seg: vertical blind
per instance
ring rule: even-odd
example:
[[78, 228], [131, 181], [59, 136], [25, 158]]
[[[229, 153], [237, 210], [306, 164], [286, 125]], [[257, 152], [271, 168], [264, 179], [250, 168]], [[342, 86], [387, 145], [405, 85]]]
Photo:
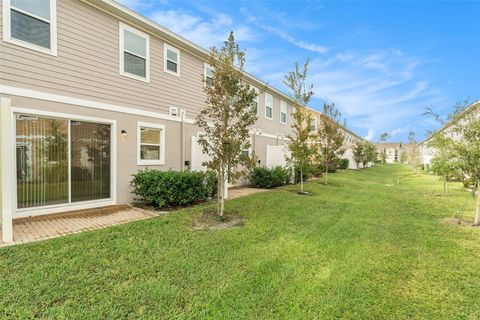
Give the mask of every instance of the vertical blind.
[[55, 119], [31, 116], [17, 115], [16, 126], [16, 157], [17, 191], [17, 202], [18, 208], [24, 208], [58, 204], [68, 203], [68, 120]]
[[16, 165], [17, 187], [17, 205], [18, 209], [69, 203], [69, 198], [72, 202], [85, 201], [110, 198], [110, 172], [111, 148], [110, 141], [111, 125], [77, 121], [70, 121], [70, 188], [71, 192], [69, 197], [69, 120], [42, 117], [18, 114], [16, 118]]

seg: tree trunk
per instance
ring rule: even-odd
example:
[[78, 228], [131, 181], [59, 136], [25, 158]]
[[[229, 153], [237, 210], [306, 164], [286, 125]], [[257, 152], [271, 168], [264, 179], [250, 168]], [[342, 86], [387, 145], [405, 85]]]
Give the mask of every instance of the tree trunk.
[[218, 211], [218, 215], [221, 217], [223, 217], [224, 213], [224, 204], [225, 186], [224, 173], [222, 168], [219, 179], [219, 196]]
[[305, 192], [304, 191], [303, 178], [303, 170], [304, 169], [300, 168], [300, 178], [301, 182], [300, 180], [301, 188], [301, 193]]
[[325, 184], [328, 184], [328, 165], [326, 165], [325, 174]]
[[447, 181], [446, 177], [443, 178], [444, 182], [444, 194], [446, 197], [447, 193]]
[[474, 224], [477, 225], [478, 225], [480, 217], [480, 186], [477, 186], [476, 195], [476, 211]]

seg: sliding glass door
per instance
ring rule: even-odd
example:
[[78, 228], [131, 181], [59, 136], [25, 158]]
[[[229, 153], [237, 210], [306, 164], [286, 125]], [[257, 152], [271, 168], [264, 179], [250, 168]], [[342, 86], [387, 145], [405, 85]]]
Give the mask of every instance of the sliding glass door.
[[110, 198], [110, 125], [77, 121], [70, 121], [71, 135], [71, 201], [76, 202]]
[[111, 167], [111, 124], [106, 124], [28, 115], [16, 114], [16, 166], [17, 188], [17, 208], [19, 209], [57, 205], [111, 198], [111, 187], [110, 183]]

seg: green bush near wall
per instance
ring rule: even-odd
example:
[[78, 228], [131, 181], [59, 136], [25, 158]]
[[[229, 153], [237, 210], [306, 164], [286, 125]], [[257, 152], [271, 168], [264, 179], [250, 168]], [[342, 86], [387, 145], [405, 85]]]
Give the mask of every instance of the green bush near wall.
[[264, 167], [257, 167], [253, 169], [250, 175], [250, 180], [251, 184], [257, 187], [262, 188], [273, 188], [281, 186], [288, 184], [292, 173], [288, 169], [278, 166], [271, 169]]
[[340, 169], [345, 170], [349, 168], [349, 159], [343, 158], [342, 160], [341, 158], [340, 165]]
[[161, 208], [164, 207], [172, 207], [189, 205], [204, 201], [216, 194], [217, 190], [217, 178], [213, 172], [206, 172], [208, 173], [188, 171], [171, 171], [150, 170], [146, 169], [134, 174], [131, 184], [134, 188], [132, 193], [138, 196], [149, 205]]

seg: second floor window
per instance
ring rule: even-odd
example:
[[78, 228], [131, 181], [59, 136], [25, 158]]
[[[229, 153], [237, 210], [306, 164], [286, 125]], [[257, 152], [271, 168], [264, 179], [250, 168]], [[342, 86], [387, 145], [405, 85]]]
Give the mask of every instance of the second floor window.
[[311, 132], [315, 132], [317, 130], [316, 125], [316, 119], [314, 118], [310, 120], [310, 130]]
[[286, 124], [287, 122], [287, 106], [285, 102], [283, 101], [281, 101], [280, 104], [280, 121], [282, 124]]
[[164, 46], [164, 71], [171, 74], [178, 76], [180, 76], [180, 51], [177, 49], [166, 44]]
[[37, 0], [33, 1], [19, 0], [4, 0], [5, 7], [4, 41], [10, 42], [36, 50], [51, 54], [56, 55], [56, 0]]
[[259, 90], [257, 88], [253, 87], [253, 88], [257, 94], [257, 95], [253, 101], [251, 105], [252, 111], [254, 111], [256, 115], [258, 112], [258, 108], [259, 94]]
[[213, 70], [210, 66], [210, 65], [205, 63], [204, 66], [204, 75], [205, 81], [208, 86], [212, 86], [213, 84]]
[[273, 96], [267, 93], [265, 93], [265, 118], [270, 119], [270, 120], [273, 119]]
[[122, 24], [121, 23], [120, 27], [121, 59], [121, 74], [142, 80], [147, 81], [149, 80], [149, 36], [137, 30]]

